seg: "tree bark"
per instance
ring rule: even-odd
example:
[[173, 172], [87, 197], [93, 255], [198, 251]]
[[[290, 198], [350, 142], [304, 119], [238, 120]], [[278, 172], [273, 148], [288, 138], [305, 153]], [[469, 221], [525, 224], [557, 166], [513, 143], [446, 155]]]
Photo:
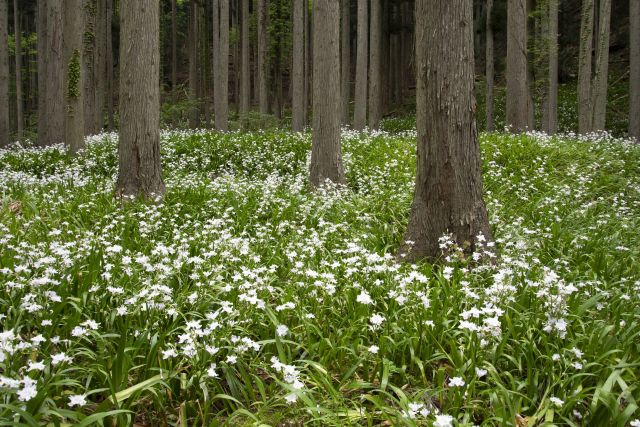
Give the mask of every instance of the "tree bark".
[[482, 194], [481, 157], [475, 122], [473, 20], [472, 2], [465, 0], [416, 0], [416, 29], [417, 91], [417, 135], [418, 147], [416, 188], [404, 246], [401, 248], [400, 257], [410, 261], [426, 258], [433, 260], [440, 256], [439, 237], [450, 233], [456, 243], [467, 251], [475, 251], [480, 233], [489, 240], [491, 236], [487, 213]]
[[165, 189], [162, 177], [160, 159], [159, 129], [160, 89], [158, 83], [160, 74], [159, 67], [160, 58], [159, 39], [159, 4], [157, 0], [121, 0], [121, 37], [120, 60], [121, 73], [120, 86], [120, 112], [121, 116], [119, 154], [119, 173], [116, 190], [119, 196], [147, 198], [163, 194]]
[[[229, 0], [217, 0], [219, 3], [218, 26], [214, 21], [214, 27], [219, 29], [217, 44], [218, 48], [218, 59], [214, 61], [216, 68], [214, 79], [215, 107], [215, 117], [216, 129], [220, 131], [228, 131], [228, 84], [229, 86], [228, 77], [229, 39]], [[214, 45], [216, 36], [214, 29]], [[214, 1], [214, 8], [217, 6]]]
[[94, 116], [92, 117], [94, 133], [98, 133], [102, 131], [104, 127], [104, 118], [106, 86], [106, 74], [107, 62], [106, 58], [107, 48], [107, 9], [106, 0], [98, 0], [97, 3], [96, 39], [96, 46], [94, 58], [95, 82], [96, 85], [94, 90], [95, 102], [95, 109]]
[[84, 93], [83, 104], [84, 114], [85, 135], [89, 135], [97, 133], [94, 119], [96, 115], [96, 111], [97, 107], [95, 94], [97, 85], [96, 55], [97, 51], [97, 41], [96, 32], [97, 24], [98, 0], [85, 0], [83, 6], [85, 18], [85, 28], [83, 52], [82, 56], [83, 60], [83, 70], [82, 74], [83, 78]]
[[49, 144], [47, 134], [48, 125], [47, 124], [47, 110], [46, 100], [47, 84], [48, 80], [47, 75], [47, 63], [46, 59], [47, 41], [47, 4], [43, 1], [37, 2], [37, 22], [36, 26], [37, 34], [37, 92], [37, 100], [38, 108], [37, 121], [38, 145], [45, 146]]
[[188, 57], [189, 84], [188, 88], [189, 92], [189, 100], [191, 104], [189, 111], [189, 126], [192, 130], [200, 126], [200, 116], [198, 94], [198, 87], [199, 81], [197, 60], [198, 56], [198, 7], [195, 0], [191, 0], [189, 7], [189, 36]]
[[368, 39], [369, 35], [368, 26], [368, 0], [358, 0], [357, 44], [356, 75], [355, 103], [354, 122], [354, 128], [361, 131], [366, 126], [367, 116], [368, 71]]
[[304, 57], [305, 35], [304, 26], [305, 0], [293, 0], [293, 52], [292, 75], [292, 129], [295, 133], [304, 130], [305, 120], [304, 114], [306, 110], [304, 103]]
[[23, 138], [24, 115], [23, 111], [24, 105], [23, 101], [22, 78], [22, 56], [21, 41], [20, 12], [18, 6], [18, 0], [13, 0], [14, 18], [15, 44], [16, 49], [15, 52], [15, 64], [16, 108], [16, 121], [17, 139], [20, 140]]
[[485, 62], [486, 70], [486, 100], [485, 104], [486, 114], [486, 129], [489, 133], [494, 131], [494, 49], [494, 41], [492, 16], [493, 10], [493, 0], [487, 0], [486, 21], [486, 58]]
[[579, 133], [584, 134], [592, 131], [592, 111], [591, 98], [592, 100], [591, 89], [592, 59], [593, 30], [594, 12], [594, 0], [583, 0], [582, 6], [578, 72], [578, 122]]
[[508, 0], [507, 45], [507, 70], [506, 74], [507, 86], [506, 114], [507, 124], [514, 133], [524, 131], [529, 127], [530, 115], [530, 97], [528, 81], [527, 58], [527, 0]]
[[314, 24], [313, 29], [313, 64], [314, 68], [313, 77], [313, 92], [322, 96], [313, 96], [313, 127], [312, 150], [310, 170], [310, 183], [316, 188], [322, 186], [328, 179], [337, 185], [346, 183], [342, 160], [340, 140], [340, 3], [333, 0], [314, 0], [313, 5]]
[[269, 110], [268, 95], [268, 33], [267, 23], [268, 15], [268, 0], [258, 0], [257, 5], [257, 12], [258, 56], [257, 62], [258, 66], [257, 75], [258, 97], [259, 111], [263, 114], [268, 114]]
[[177, 101], [177, 33], [177, 7], [176, 0], [171, 0], [171, 20], [172, 24], [171, 33], [171, 56], [172, 60], [171, 69], [172, 93], [172, 102], [175, 104]]
[[248, 114], [250, 107], [251, 88], [250, 87], [250, 61], [249, 30], [250, 15], [249, 10], [249, 0], [242, 0], [241, 39], [241, 71], [240, 94], [240, 113], [243, 118]]
[[629, 132], [630, 136], [635, 138], [640, 143], [640, 1], [630, 1], [630, 104], [629, 127]]
[[107, 0], [107, 31], [106, 44], [107, 52], [106, 56], [107, 60], [106, 65], [106, 90], [107, 104], [108, 128], [111, 132], [115, 129], [114, 106], [114, 92], [113, 71], [114, 67], [113, 46], [112, 29], [113, 7], [113, 0]]
[[548, 44], [549, 48], [548, 81], [547, 108], [547, 116], [548, 120], [545, 124], [545, 131], [549, 134], [556, 134], [558, 126], [558, 0], [549, 0], [549, 36]]
[[605, 131], [606, 117], [608, 78], [609, 51], [610, 39], [610, 30], [611, 0], [600, 0], [598, 45], [597, 43], [595, 70], [593, 81], [591, 105], [593, 109], [592, 131]]
[[381, 104], [382, 96], [381, 64], [382, 22], [382, 13], [380, 1], [371, 1], [370, 29], [369, 62], [369, 118], [368, 123], [370, 129], [374, 130], [378, 129], [382, 114]]
[[82, 71], [82, 56], [84, 29], [83, 14], [77, 12], [82, 8], [82, 0], [66, 0], [64, 7], [64, 54], [66, 114], [65, 121], [65, 143], [71, 153], [76, 153], [84, 147], [84, 113]]
[[9, 66], [8, 43], [8, 8], [6, 0], [0, 0], [0, 147], [6, 146], [9, 142], [10, 125], [9, 114]]
[[347, 126], [350, 122], [349, 102], [350, 100], [350, 70], [351, 66], [350, 61], [351, 55], [350, 48], [351, 42], [350, 38], [351, 34], [350, 27], [350, 0], [341, 0], [341, 21], [342, 25], [341, 42], [341, 73], [342, 119], [342, 123]]

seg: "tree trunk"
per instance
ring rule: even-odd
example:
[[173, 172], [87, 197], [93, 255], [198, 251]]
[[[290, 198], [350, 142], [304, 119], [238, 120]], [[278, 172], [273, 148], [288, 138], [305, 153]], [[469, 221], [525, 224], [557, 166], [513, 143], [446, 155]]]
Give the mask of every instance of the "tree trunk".
[[107, 48], [107, 9], [106, 0], [97, 0], [96, 31], [95, 29], [96, 45], [94, 58], [95, 82], [96, 85], [94, 89], [95, 103], [95, 109], [94, 116], [92, 117], [94, 133], [98, 133], [102, 131], [104, 127], [104, 115], [106, 87], [106, 66], [107, 62], [106, 58]]
[[341, 13], [342, 30], [341, 37], [341, 86], [342, 106], [341, 110], [342, 114], [342, 123], [347, 126], [350, 122], [349, 102], [350, 100], [350, 60], [351, 56], [350, 47], [351, 43], [350, 36], [350, 0], [342, 0], [341, 3], [342, 8]]
[[494, 131], [494, 41], [492, 16], [493, 10], [493, 0], [487, 0], [486, 21], [486, 86], [486, 129], [489, 133]]
[[198, 48], [198, 7], [195, 0], [191, 0], [189, 7], [189, 44], [188, 49], [189, 61], [189, 100], [191, 104], [189, 112], [189, 127], [193, 129], [200, 127], [200, 115], [198, 95], [199, 76], [198, 75], [198, 62], [197, 60], [199, 51]]
[[85, 0], [83, 7], [85, 18], [85, 33], [83, 41], [83, 70], [82, 74], [83, 78], [84, 94], [83, 103], [84, 115], [85, 135], [91, 135], [97, 133], [98, 130], [95, 125], [95, 119], [97, 106], [95, 96], [97, 84], [96, 56], [97, 52], [97, 41], [96, 32], [97, 24], [98, 0]]
[[640, 143], [640, 1], [630, 1], [630, 103], [629, 132], [630, 136], [635, 138]]
[[506, 76], [507, 84], [506, 121], [512, 132], [520, 132], [528, 129], [530, 117], [530, 97], [528, 81], [527, 58], [527, 0], [508, 0], [507, 45], [507, 69]]
[[595, 72], [593, 77], [592, 98], [591, 104], [593, 109], [592, 131], [605, 131], [606, 117], [609, 53], [610, 33], [611, 0], [600, 0], [598, 42], [596, 52]]
[[292, 131], [299, 132], [303, 130], [305, 123], [304, 88], [304, 55], [305, 35], [304, 26], [305, 0], [293, 0], [293, 53], [292, 76]]
[[382, 92], [381, 69], [381, 57], [382, 13], [380, 1], [371, 1], [370, 29], [369, 62], [369, 121], [368, 119], [369, 128], [373, 130], [378, 129], [382, 114], [381, 106]]
[[214, 10], [216, 6], [216, 2], [219, 2], [219, 17], [218, 26], [214, 21], [214, 28], [220, 29], [218, 35], [214, 29], [214, 46], [216, 43], [216, 36], [217, 34], [218, 59], [214, 61], [216, 69], [214, 78], [215, 108], [215, 117], [216, 129], [220, 131], [228, 131], [228, 80], [229, 36], [229, 0], [217, 0], [214, 4]]
[[38, 138], [40, 146], [45, 146], [63, 142], [64, 138], [64, 100], [63, 55], [63, 15], [62, 0], [50, 0], [46, 2], [38, 2], [39, 10], [42, 3], [44, 31], [42, 49], [42, 55], [38, 60], [43, 62], [40, 72], [39, 81], [44, 81], [44, 91], [39, 91], [39, 121], [44, 118], [42, 127], [39, 122], [39, 133]]
[[6, 146], [9, 142], [10, 121], [9, 118], [9, 67], [8, 44], [8, 6], [6, 0], [0, 0], [0, 147]]
[[106, 65], [106, 90], [107, 104], [108, 128], [111, 132], [115, 129], [114, 108], [114, 92], [113, 71], [114, 67], [113, 46], [112, 29], [113, 7], [113, 0], [107, 0], [107, 31], [106, 44], [107, 52], [106, 56], [107, 60]]
[[47, 114], [46, 95], [48, 78], [47, 77], [47, 64], [46, 60], [47, 40], [47, 4], [43, 1], [37, 2], [37, 23], [36, 27], [37, 33], [37, 54], [36, 58], [37, 62], [37, 103], [38, 107], [37, 122], [38, 143], [41, 147], [49, 144], [47, 137]]
[[250, 21], [249, 4], [249, 0], [242, 0], [241, 39], [241, 53], [242, 57], [241, 62], [240, 102], [240, 113], [243, 118], [249, 113], [251, 92], [250, 85], [250, 64], [249, 29]]
[[338, 1], [332, 0], [313, 0], [313, 14], [314, 18], [313, 31], [314, 48], [313, 53], [313, 92], [322, 96], [313, 96], [313, 127], [312, 150], [310, 170], [310, 181], [313, 187], [320, 187], [328, 180], [338, 184], [346, 183], [342, 160], [340, 140], [340, 6]]
[[22, 60], [21, 39], [20, 16], [18, 5], [18, 0], [13, 0], [14, 18], [15, 42], [15, 62], [16, 108], [16, 119], [17, 139], [21, 140], [23, 136], [23, 129], [24, 123], [23, 110], [24, 102], [23, 104], [22, 77]]
[[177, 7], [176, 0], [171, 0], [171, 20], [172, 24], [171, 33], [171, 56], [172, 60], [171, 69], [172, 93], [172, 102], [175, 104], [177, 101]]
[[84, 147], [84, 110], [82, 76], [82, 57], [84, 28], [83, 15], [77, 12], [81, 10], [83, 0], [66, 0], [64, 7], [64, 50], [66, 110], [65, 127], [65, 142], [70, 152], [75, 153]]
[[258, 66], [257, 75], [258, 97], [259, 111], [263, 114], [268, 114], [269, 110], [268, 99], [268, 33], [267, 23], [268, 15], [268, 0], [258, 0], [257, 5], [257, 29], [258, 39], [257, 62]]
[[549, 75], [547, 101], [547, 113], [548, 120], [545, 124], [545, 131], [549, 134], [556, 134], [558, 126], [558, 0], [549, 0], [549, 46]]
[[482, 194], [481, 157], [475, 122], [473, 21], [472, 2], [465, 0], [416, 0], [416, 29], [417, 91], [417, 135], [418, 147], [416, 188], [404, 245], [401, 249], [400, 256], [409, 261], [425, 258], [433, 260], [440, 256], [439, 237], [451, 233], [455, 242], [466, 251], [472, 251], [476, 249], [480, 233], [489, 240], [491, 236], [487, 213]]
[[160, 159], [159, 130], [160, 89], [158, 83], [160, 74], [159, 67], [160, 58], [159, 39], [159, 4], [157, 0], [121, 0], [121, 39], [120, 58], [121, 76], [126, 77], [120, 79], [120, 114], [119, 173], [116, 192], [119, 196], [133, 197], [140, 196], [147, 198], [163, 194], [165, 189], [162, 177]]
[[357, 44], [356, 75], [355, 103], [354, 122], [354, 128], [361, 131], [366, 126], [367, 116], [368, 71], [368, 39], [369, 35], [368, 26], [368, 0], [358, 0]]
[[594, 12], [594, 0], [583, 0], [582, 6], [578, 72], [578, 125], [580, 134], [591, 132], [593, 124], [592, 122], [591, 87], [592, 61], [593, 28]]
[[304, 0], [304, 17], [305, 39], [305, 54], [304, 62], [305, 60], [304, 75], [304, 92], [303, 96], [304, 100], [304, 121], [305, 125], [309, 123], [309, 109], [311, 108], [312, 96], [312, 78], [313, 68], [311, 64], [312, 60], [311, 56], [312, 54], [312, 36], [311, 29], [312, 25], [308, 0]]

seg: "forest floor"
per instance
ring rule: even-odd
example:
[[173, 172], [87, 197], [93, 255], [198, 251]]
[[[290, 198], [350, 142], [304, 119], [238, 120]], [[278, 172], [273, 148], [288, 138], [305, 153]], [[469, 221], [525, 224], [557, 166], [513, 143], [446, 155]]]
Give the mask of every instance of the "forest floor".
[[480, 251], [500, 254], [492, 264], [462, 257], [446, 237], [441, 240], [445, 258], [441, 265], [396, 263], [395, 255], [407, 223], [415, 175], [415, 132], [361, 134], [343, 131], [343, 148], [349, 188], [311, 192], [306, 184], [310, 135], [280, 132], [218, 133], [162, 132], [162, 152], [167, 194], [160, 202], [122, 204], [112, 199], [117, 168], [116, 135], [94, 136], [81, 156], [70, 158], [63, 148], [0, 150], [0, 419], [12, 425], [91, 425], [113, 418], [107, 425], [373, 425], [504, 425], [640, 425], [640, 311], [640, 146], [603, 136], [550, 138], [544, 135], [482, 134], [485, 195], [495, 238]]

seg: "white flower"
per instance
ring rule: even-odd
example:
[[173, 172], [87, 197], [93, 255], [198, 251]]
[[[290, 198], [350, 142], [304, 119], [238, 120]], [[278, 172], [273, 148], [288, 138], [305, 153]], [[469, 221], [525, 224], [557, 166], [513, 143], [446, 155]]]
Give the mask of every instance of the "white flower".
[[356, 301], [363, 304], [368, 305], [373, 303], [373, 301], [369, 294], [365, 291], [363, 290], [357, 297]]
[[451, 387], [461, 387], [465, 385], [465, 382], [463, 378], [461, 377], [454, 377], [449, 380], [449, 384], [447, 384]]
[[175, 349], [168, 349], [162, 351], [163, 359], [166, 359], [175, 357], [178, 355]]
[[33, 398], [37, 395], [36, 381], [30, 378], [26, 377], [22, 380], [23, 388], [17, 392], [19, 400], [25, 402], [23, 401], [28, 401]]
[[84, 395], [70, 395], [69, 398], [69, 405], [70, 407], [75, 406], [85, 406], [87, 402], [86, 401], [86, 396]]
[[237, 356], [233, 355], [229, 355], [228, 357], [227, 355], [226, 362], [229, 364], [235, 364], [237, 361]]
[[564, 405], [564, 401], [554, 396], [553, 396], [548, 400], [558, 407], [562, 407]]
[[28, 371], [32, 371], [36, 370], [38, 371], [42, 371], [46, 368], [45, 367], [44, 363], [40, 362], [36, 362], [30, 361], [29, 360]]
[[68, 356], [64, 353], [60, 353], [52, 355], [52, 362], [51, 360], [52, 365], [56, 365], [63, 362], [70, 362], [72, 361], [72, 357]]
[[379, 347], [375, 345], [373, 345], [368, 348], [368, 351], [373, 354], [377, 354], [379, 350]]
[[436, 419], [433, 425], [433, 427], [452, 427], [453, 419], [453, 417], [449, 415], [443, 414], [439, 415], [434, 416]]
[[276, 332], [279, 337], [283, 337], [287, 335], [289, 331], [288, 327], [285, 325], [278, 325]]
[[640, 427], [640, 419], [636, 419], [632, 421], [631, 420], [630, 425], [632, 427]]
[[477, 377], [480, 378], [484, 377], [487, 374], [487, 370], [486, 370], [479, 368], [476, 367], [475, 370]]
[[556, 353], [552, 355], [552, 360], [555, 361], [559, 361], [561, 358], [562, 357], [558, 354]]
[[296, 402], [298, 397], [297, 396], [295, 393], [291, 393], [285, 396], [285, 400], [288, 404], [292, 404]]
[[208, 376], [212, 378], [218, 378], [219, 376], [216, 371], [216, 367], [217, 367], [215, 363], [212, 363], [210, 367], [207, 372]]
[[382, 316], [378, 314], [375, 314], [371, 316], [370, 321], [374, 328], [375, 328], [379, 327], [385, 320], [385, 317]]

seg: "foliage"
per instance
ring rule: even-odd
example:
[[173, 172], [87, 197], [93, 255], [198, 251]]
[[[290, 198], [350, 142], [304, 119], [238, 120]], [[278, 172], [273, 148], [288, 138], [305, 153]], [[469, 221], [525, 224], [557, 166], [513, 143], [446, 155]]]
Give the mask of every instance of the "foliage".
[[[162, 132], [162, 151], [168, 194], [154, 204], [115, 204], [112, 197], [117, 167], [116, 134], [92, 137], [83, 152], [72, 158], [60, 145], [44, 149], [20, 148], [0, 152], [0, 295], [3, 309], [0, 319], [0, 419], [15, 425], [285, 425], [450, 425], [450, 416], [460, 425], [626, 425], [639, 416], [640, 334], [640, 240], [640, 148], [605, 136], [550, 138], [543, 135], [482, 135], [485, 192], [500, 258], [492, 265], [461, 259], [446, 237], [441, 243], [447, 257], [440, 266], [397, 264], [394, 255], [406, 226], [415, 173], [415, 130], [396, 134], [343, 132], [344, 157], [350, 188], [311, 191], [306, 184], [310, 135], [273, 131], [248, 133]], [[483, 252], [494, 253], [489, 242]]]

